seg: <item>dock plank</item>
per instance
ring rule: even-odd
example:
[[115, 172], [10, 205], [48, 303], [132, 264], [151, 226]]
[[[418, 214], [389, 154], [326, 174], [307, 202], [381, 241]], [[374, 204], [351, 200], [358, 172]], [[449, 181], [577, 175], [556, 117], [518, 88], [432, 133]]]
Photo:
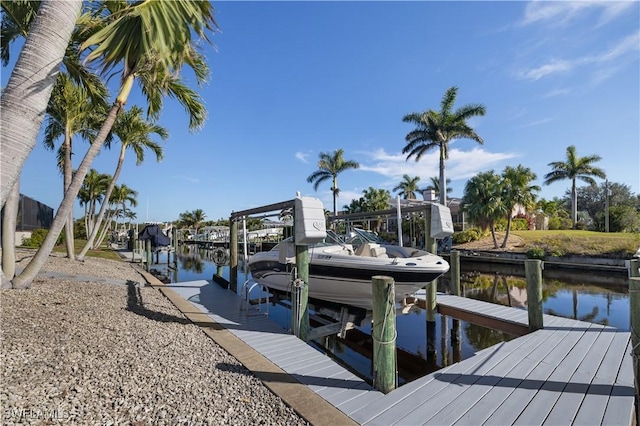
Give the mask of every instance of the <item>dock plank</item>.
[[[633, 393], [630, 333], [566, 318], [544, 315], [544, 328], [479, 351], [472, 357], [410, 382], [385, 395], [317, 349], [301, 341], [263, 314], [241, 308], [238, 296], [217, 286], [207, 286], [201, 280], [174, 288], [198, 310], [208, 315], [292, 377], [356, 422], [363, 425], [448, 424], [464, 425], [489, 424], [629, 424], [633, 416]], [[446, 304], [497, 320], [528, 328], [528, 314], [526, 310], [455, 296], [438, 294], [438, 304]]]

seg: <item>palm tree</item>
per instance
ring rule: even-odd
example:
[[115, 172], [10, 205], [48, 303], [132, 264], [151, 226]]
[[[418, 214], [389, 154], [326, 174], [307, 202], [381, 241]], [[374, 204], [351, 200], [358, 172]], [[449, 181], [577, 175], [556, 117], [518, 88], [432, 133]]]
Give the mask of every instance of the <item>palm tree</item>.
[[347, 213], [355, 213], [364, 212], [365, 210], [365, 201], [363, 197], [358, 198], [360, 199], [352, 199], [349, 205], [344, 205], [343, 207], [343, 211]]
[[79, 202], [81, 207], [84, 206], [84, 218], [86, 235], [89, 236], [92, 232], [95, 221], [96, 208], [97, 204], [103, 200], [111, 178], [109, 175], [99, 173], [96, 169], [91, 169], [86, 175], [78, 195]]
[[197, 236], [198, 230], [203, 222], [205, 221], [206, 215], [202, 209], [197, 209], [192, 211], [188, 211], [180, 214], [179, 220], [184, 226], [191, 227], [195, 228], [195, 233]]
[[415, 155], [415, 161], [419, 160], [423, 154], [438, 147], [440, 153], [439, 168], [439, 187], [445, 191], [440, 191], [440, 204], [446, 205], [446, 195], [445, 162], [448, 158], [448, 145], [453, 139], [465, 138], [474, 140], [480, 144], [484, 143], [483, 139], [466, 123], [472, 117], [485, 115], [485, 107], [481, 104], [467, 104], [453, 111], [453, 105], [457, 97], [458, 87], [451, 87], [446, 92], [441, 101], [441, 108], [439, 112], [432, 110], [407, 114], [403, 118], [403, 122], [415, 124], [416, 128], [405, 136], [407, 143], [402, 152], [407, 155], [407, 160]]
[[607, 177], [603, 170], [593, 165], [596, 162], [601, 160], [601, 157], [597, 155], [592, 155], [584, 157], [578, 157], [575, 145], [570, 145], [566, 150], [567, 157], [566, 162], [559, 161], [557, 162], [552, 162], [548, 164], [553, 170], [544, 176], [544, 184], [548, 185], [557, 181], [568, 179], [572, 181], [571, 193], [572, 201], [572, 216], [573, 226], [575, 227], [577, 220], [577, 195], [576, 180], [579, 179], [592, 185], [597, 184], [592, 176], [595, 176], [603, 179]]
[[202, 54], [197, 51], [192, 37], [197, 36], [208, 41], [206, 32], [217, 28], [213, 15], [213, 6], [206, 0], [146, 1], [131, 3], [125, 0], [115, 0], [100, 5], [98, 9], [82, 15], [90, 38], [80, 45], [81, 50], [92, 49], [85, 59], [89, 62], [99, 61], [103, 72], [107, 73], [122, 64], [121, 86], [117, 96], [100, 131], [79, 166], [52, 223], [48, 234], [39, 250], [21, 274], [13, 280], [13, 287], [28, 287], [44, 263], [52, 249], [92, 162], [104, 143], [117, 117], [127, 100], [135, 82], [141, 84], [141, 90], [148, 100], [147, 114], [152, 119], [158, 119], [162, 106], [164, 96], [171, 96], [180, 102], [189, 114], [191, 131], [201, 127], [206, 117], [206, 110], [200, 96], [184, 84], [181, 75], [182, 66], [187, 65], [192, 69], [197, 83], [201, 84], [207, 79], [209, 69]]
[[119, 115], [113, 128], [113, 133], [117, 136], [121, 143], [120, 153], [116, 167], [109, 185], [106, 190], [105, 196], [91, 233], [87, 240], [86, 244], [77, 256], [78, 260], [82, 261], [89, 249], [93, 248], [94, 242], [104, 218], [107, 206], [123, 165], [127, 149], [131, 149], [136, 155], [137, 160], [136, 164], [139, 165], [144, 161], [144, 150], [149, 149], [155, 154], [157, 162], [163, 160], [163, 151], [160, 145], [150, 139], [150, 134], [155, 134], [165, 140], [168, 136], [168, 131], [163, 127], [147, 121], [142, 118], [142, 109], [134, 105], [130, 110]]
[[[72, 178], [71, 149], [71, 137], [80, 131], [85, 139], [95, 135], [106, 112], [106, 102], [107, 90], [98, 77], [83, 64], [78, 54], [78, 45], [81, 38], [82, 26], [76, 26], [73, 32], [63, 60], [64, 70], [59, 73], [47, 107], [47, 123], [44, 142], [46, 148], [53, 149], [55, 140], [63, 136], [63, 143], [58, 152], [60, 169], [63, 176], [63, 194], [68, 187]], [[2, 33], [1, 53], [2, 63], [5, 67], [10, 62], [10, 45], [15, 39], [27, 37], [40, 5], [40, 1], [21, 1], [19, 2], [3, 2]], [[65, 240], [68, 258], [74, 259], [73, 211], [70, 211], [65, 228]], [[89, 122], [90, 119], [96, 117], [95, 121]], [[8, 211], [6, 216], [13, 216]]]
[[498, 248], [498, 244], [495, 232], [495, 222], [506, 214], [507, 210], [501, 196], [501, 177], [492, 171], [480, 173], [468, 180], [465, 186], [463, 198], [463, 208], [468, 214], [469, 219], [484, 230], [490, 228], [494, 244], [494, 248]]
[[[114, 218], [123, 217], [127, 217], [127, 212], [126, 203], [129, 203], [133, 207], [137, 206], [137, 198], [138, 193], [130, 188], [126, 184], [115, 185], [111, 194], [109, 201], [109, 205], [112, 207], [108, 213], [104, 222], [110, 224], [111, 224]], [[111, 226], [103, 226], [99, 237], [97, 238], [95, 246], [100, 247], [110, 227]]]
[[403, 175], [403, 180], [397, 186], [393, 188], [393, 191], [397, 191], [398, 195], [402, 195], [403, 199], [409, 199], [413, 200], [416, 199], [416, 191], [418, 191], [418, 181], [421, 179], [417, 176], [412, 178], [408, 175]]
[[317, 191], [320, 184], [327, 180], [332, 179], [333, 207], [333, 215], [337, 216], [337, 198], [340, 191], [337, 185], [337, 176], [341, 173], [349, 169], [359, 169], [359, 162], [344, 159], [344, 149], [337, 149], [333, 153], [321, 152], [319, 155], [318, 166], [318, 170], [311, 174], [307, 179], [307, 183], [314, 183], [314, 190]]
[[[440, 191], [439, 178], [437, 177], [433, 177], [433, 176], [429, 178], [430, 180], [430, 184], [423, 190], [433, 190], [434, 192], [436, 197], [440, 198]], [[451, 178], [447, 178], [446, 181], [446, 192], [448, 196], [452, 191], [452, 188], [448, 186], [451, 182]]]
[[[100, 93], [103, 97], [92, 98], [89, 92], [84, 86], [74, 83], [66, 73], [60, 73], [51, 95], [47, 109], [47, 114], [44, 138], [43, 142], [48, 149], [54, 149], [55, 141], [61, 137], [63, 140], [58, 153], [62, 160], [59, 164], [63, 177], [63, 194], [68, 189], [72, 178], [72, 139], [77, 133], [84, 139], [90, 141], [94, 139], [100, 126], [100, 121], [104, 119], [106, 112], [106, 103], [107, 89], [100, 83], [92, 89]], [[67, 257], [74, 260], [75, 256], [73, 225], [73, 210], [70, 210], [65, 227], [65, 239], [67, 251]]]
[[[368, 189], [363, 191], [363, 205], [364, 211], [371, 212], [380, 210], [384, 210], [389, 208], [389, 202], [391, 195], [389, 191], [385, 189], [377, 189], [370, 186]], [[381, 219], [377, 218], [375, 222], [375, 231], [379, 233], [382, 222]]]
[[[39, 5], [38, 12], [22, 50], [0, 99], [0, 147], [0, 207], [4, 206], [7, 196], [17, 180], [26, 159], [34, 147], [45, 113], [50, 94], [55, 83], [57, 74], [83, 3], [82, 0], [60, 2], [55, 0], [44, 0]], [[7, 14], [13, 2], [9, 1], [2, 1], [3, 14]]]
[[535, 206], [536, 196], [534, 193], [540, 190], [539, 186], [530, 184], [538, 177], [528, 168], [519, 165], [516, 167], [507, 166], [502, 173], [502, 196], [507, 212], [507, 225], [505, 237], [501, 247], [506, 247], [510, 232], [513, 210], [516, 205], [521, 205], [526, 209], [530, 209]]

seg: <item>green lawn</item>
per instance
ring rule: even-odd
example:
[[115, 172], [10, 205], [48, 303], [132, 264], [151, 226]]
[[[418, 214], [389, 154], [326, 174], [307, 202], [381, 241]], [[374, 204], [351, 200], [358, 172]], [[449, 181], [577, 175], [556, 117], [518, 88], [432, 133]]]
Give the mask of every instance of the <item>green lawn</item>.
[[[94, 257], [115, 260], [123, 260], [118, 253], [112, 249], [107, 247], [104, 244], [101, 248], [93, 250], [88, 250], [86, 257]], [[78, 254], [86, 244], [86, 240], [75, 239], [75, 253]], [[65, 244], [54, 247], [53, 251], [57, 252], [66, 253], [66, 247]]]
[[523, 238], [522, 250], [526, 251], [533, 247], [544, 248], [547, 253], [553, 253], [559, 256], [571, 254], [597, 256], [602, 255], [629, 258], [640, 248], [640, 233], [607, 233], [578, 230], [557, 230], [549, 231], [535, 230], [533, 231], [512, 231], [511, 234]]

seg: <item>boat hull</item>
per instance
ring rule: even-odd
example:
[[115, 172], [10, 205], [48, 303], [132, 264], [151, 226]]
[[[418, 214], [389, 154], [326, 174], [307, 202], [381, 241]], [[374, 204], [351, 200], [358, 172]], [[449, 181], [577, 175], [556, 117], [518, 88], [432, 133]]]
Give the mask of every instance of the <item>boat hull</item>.
[[[368, 310], [372, 310], [372, 277], [379, 275], [394, 277], [395, 296], [396, 302], [401, 302], [405, 297], [410, 296], [447, 271], [449, 267], [446, 262], [437, 268], [426, 269], [418, 266], [406, 266], [412, 259], [403, 259], [404, 264], [395, 264], [377, 265], [372, 262], [365, 262], [350, 264], [338, 264], [320, 259], [313, 259], [309, 266], [309, 274], [308, 293], [310, 298], [363, 308]], [[253, 259], [249, 265], [253, 280], [269, 288], [287, 292], [291, 291], [291, 265], [281, 264], [276, 256], [263, 255], [261, 259]]]

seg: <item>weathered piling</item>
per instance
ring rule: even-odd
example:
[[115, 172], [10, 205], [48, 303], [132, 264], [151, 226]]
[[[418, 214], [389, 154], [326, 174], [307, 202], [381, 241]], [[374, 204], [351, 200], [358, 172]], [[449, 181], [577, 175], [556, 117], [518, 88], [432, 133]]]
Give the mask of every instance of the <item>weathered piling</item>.
[[[436, 348], [436, 325], [437, 303], [436, 299], [437, 289], [437, 279], [430, 282], [425, 288], [426, 316], [426, 347], [427, 357], [434, 357], [437, 351]], [[431, 237], [431, 209], [426, 209], [424, 214], [425, 226], [425, 250], [433, 254], [437, 254], [437, 241]]]
[[238, 293], [238, 229], [237, 222], [232, 218], [230, 218], [230, 262], [229, 260], [230, 268], [230, 281], [229, 288], [234, 292]]
[[543, 328], [542, 286], [542, 261], [538, 259], [529, 259], [525, 261], [525, 272], [527, 287], [527, 302], [528, 308], [529, 330], [534, 331]]
[[392, 277], [384, 276], [372, 276], [373, 296], [373, 320], [372, 327], [373, 349], [373, 378], [374, 386], [382, 392], [387, 393], [396, 388], [397, 377], [396, 358], [395, 289], [394, 281]]
[[452, 295], [460, 296], [461, 292], [460, 283], [460, 252], [457, 250], [452, 250], [450, 253], [450, 291]]
[[152, 258], [151, 244], [151, 240], [146, 240], [146, 271], [149, 272], [151, 268]]

